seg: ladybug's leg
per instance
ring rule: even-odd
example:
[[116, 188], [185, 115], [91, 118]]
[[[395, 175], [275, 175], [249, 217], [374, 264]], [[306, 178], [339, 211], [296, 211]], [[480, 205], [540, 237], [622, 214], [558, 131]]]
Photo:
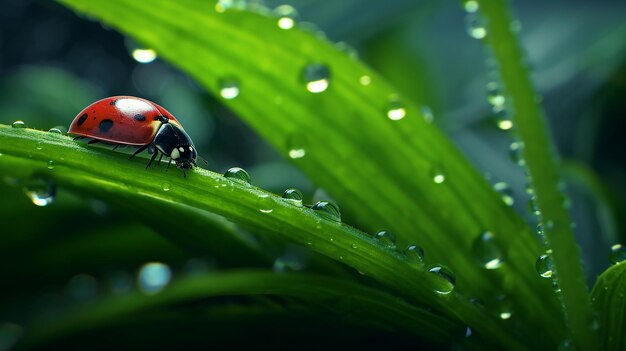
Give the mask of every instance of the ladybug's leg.
[[156, 158], [158, 153], [160, 152], [156, 151], [154, 152], [153, 152], [152, 156], [149, 162], [146, 167], [146, 169], [148, 169], [152, 163]]
[[171, 157], [170, 159], [167, 166], [166, 171], [170, 169], [169, 168], [172, 162], [172, 161]]
[[161, 154], [158, 161], [157, 166], [160, 165], [162, 159], [164, 154], [162, 152]]
[[97, 139], [93, 139], [91, 140], [86, 144], [90, 144], [88, 145], [94, 144], [99, 142], [101, 141]]
[[112, 149], [112, 151], [116, 150], [116, 147], [117, 149], [120, 145], [121, 144], [116, 144]]
[[149, 146], [151, 145], [149, 144], [145, 144], [147, 145], [144, 145], [137, 149], [129, 158], [130, 159], [131, 159], [139, 153], [143, 151]]

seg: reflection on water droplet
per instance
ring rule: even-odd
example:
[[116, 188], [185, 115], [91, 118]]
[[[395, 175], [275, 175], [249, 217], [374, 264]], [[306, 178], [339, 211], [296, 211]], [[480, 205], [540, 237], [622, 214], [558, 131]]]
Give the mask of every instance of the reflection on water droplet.
[[306, 149], [306, 138], [304, 135], [296, 134], [291, 134], [287, 139], [287, 144], [288, 156], [292, 159], [299, 159], [305, 157], [307, 152]]
[[447, 294], [451, 293], [454, 289], [456, 278], [454, 272], [449, 268], [443, 265], [435, 264], [428, 267], [428, 271], [438, 277], [437, 281], [433, 289], [436, 292], [440, 294]]
[[616, 244], [611, 247], [611, 252], [609, 256], [609, 262], [613, 264], [617, 264], [621, 262], [626, 261], [626, 247], [625, 247], [620, 244]]
[[361, 85], [366, 86], [370, 85], [371, 83], [371, 77], [368, 75], [364, 75], [360, 77], [359, 82]]
[[485, 26], [484, 21], [478, 14], [473, 13], [466, 16], [466, 28], [467, 32], [472, 38], [477, 39], [482, 39], [486, 37], [487, 31]]
[[507, 320], [511, 318], [513, 313], [511, 301], [505, 297], [507, 296], [501, 295], [497, 297], [496, 302], [496, 311], [500, 319], [505, 320]]
[[433, 170], [431, 173], [432, 179], [435, 184], [439, 184], [443, 183], [446, 179], [445, 175], [439, 170]]
[[495, 235], [489, 231], [484, 231], [475, 239], [472, 248], [472, 254], [480, 263], [483, 268], [491, 270], [501, 267], [504, 261], [502, 253], [495, 239]]
[[553, 273], [552, 266], [552, 262], [550, 256], [546, 254], [544, 254], [539, 257], [536, 262], [536, 269], [540, 276], [544, 278], [548, 278], [552, 277]]
[[54, 169], [55, 165], [54, 161], [53, 160], [49, 160], [47, 163], [47, 168], [50, 169]]
[[425, 255], [424, 251], [421, 247], [414, 245], [409, 245], [405, 251], [405, 254], [408, 260], [414, 263], [423, 263], [424, 255]]
[[28, 180], [24, 189], [24, 191], [27, 196], [35, 205], [40, 206], [46, 206], [54, 202], [56, 193], [56, 185], [53, 179], [49, 178], [39, 177], [35, 177]]
[[167, 286], [171, 278], [171, 271], [168, 265], [158, 262], [150, 262], [143, 265], [140, 269], [138, 275], [138, 283], [141, 291], [147, 294], [153, 294], [157, 293]]
[[479, 9], [479, 4], [477, 1], [473, 0], [467, 0], [469, 1], [465, 1], [464, 6], [465, 11], [468, 13], [474, 13], [478, 11]]
[[379, 230], [374, 236], [374, 238], [378, 240], [381, 244], [389, 248], [395, 249], [396, 247], [396, 238], [394, 234], [388, 231], [384, 230]]
[[42, 150], [43, 148], [43, 143], [40, 141], [36, 143], [36, 149], [38, 150]]
[[274, 202], [273, 204], [273, 199], [267, 194], [263, 194], [261, 195], [260, 196], [260, 206], [259, 210], [260, 212], [268, 214], [273, 212]]
[[26, 124], [22, 121], [20, 120], [18, 120], [14, 122], [13, 121], [12, 128], [26, 128]]
[[508, 206], [512, 206], [515, 203], [512, 190], [509, 185], [505, 182], [499, 182], [493, 185], [493, 187], [496, 192], [500, 193], [503, 202]]
[[504, 95], [502, 94], [500, 84], [496, 82], [492, 81], [492, 82], [487, 83], [486, 87], [487, 93], [487, 99], [490, 104], [495, 107], [499, 108], [504, 105], [506, 100]]
[[149, 63], [154, 61], [157, 57], [156, 51], [152, 49], [134, 49], [131, 54], [132, 56], [137, 62], [142, 63]]
[[293, 28], [295, 25], [298, 14], [296, 10], [292, 6], [288, 5], [281, 5], [274, 9], [273, 13], [278, 17], [277, 24], [279, 28], [287, 30]]
[[403, 103], [398, 100], [398, 99], [394, 97], [390, 101], [386, 111], [386, 114], [389, 119], [395, 121], [403, 119], [406, 115], [406, 110]]
[[523, 158], [523, 152], [524, 146], [523, 142], [514, 142], [510, 144], [510, 157], [512, 161], [521, 166], [525, 164], [525, 162]]
[[220, 92], [220, 96], [225, 99], [233, 99], [239, 96], [240, 91], [239, 84], [238, 80], [234, 78], [223, 78], [219, 80]]
[[320, 217], [336, 222], [341, 222], [341, 214], [338, 206], [332, 202], [326, 201], [319, 201], [311, 207]]
[[56, 127], [54, 128], [52, 128], [48, 130], [49, 133], [56, 134], [64, 134], [64, 133], [60, 128]]
[[164, 191], [168, 191], [171, 190], [171, 184], [168, 182], [163, 182], [161, 185], [161, 189]]
[[298, 189], [293, 188], [289, 188], [284, 191], [282, 195], [282, 198], [290, 200], [295, 204], [301, 206], [302, 206], [303, 195], [302, 194]]
[[244, 169], [237, 167], [232, 167], [225, 172], [224, 175], [225, 178], [229, 178], [235, 180], [241, 181], [247, 183], [251, 182], [250, 181], [250, 177], [248, 173]]
[[319, 93], [324, 92], [328, 88], [330, 81], [330, 76], [331, 74], [329, 69], [326, 65], [322, 64], [310, 64], [305, 66], [302, 72], [302, 76], [304, 81], [306, 85], [307, 90], [312, 93]]

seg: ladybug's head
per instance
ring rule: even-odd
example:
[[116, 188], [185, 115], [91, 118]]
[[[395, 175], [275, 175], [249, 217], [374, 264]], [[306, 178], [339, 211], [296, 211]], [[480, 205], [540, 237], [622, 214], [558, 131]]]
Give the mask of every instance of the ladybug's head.
[[182, 128], [172, 123], [162, 124], [155, 137], [153, 143], [156, 148], [165, 155], [170, 157], [172, 161], [174, 161], [177, 167], [183, 170], [188, 170], [193, 168], [196, 164], [197, 153], [192, 141]]
[[169, 155], [179, 169], [185, 170], [193, 168], [196, 164], [196, 160], [197, 154], [195, 148], [191, 145], [180, 145], [174, 148], [173, 148]]

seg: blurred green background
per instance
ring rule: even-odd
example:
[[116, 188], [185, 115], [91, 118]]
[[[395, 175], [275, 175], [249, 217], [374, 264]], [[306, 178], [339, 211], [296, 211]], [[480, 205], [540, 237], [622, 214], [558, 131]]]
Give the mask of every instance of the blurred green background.
[[[67, 127], [76, 114], [90, 102], [112, 95], [135, 95], [157, 102], [174, 114], [183, 124], [211, 169], [220, 173], [233, 166], [246, 168], [257, 186], [279, 194], [287, 185], [300, 188], [311, 201], [324, 193], [241, 122], [213, 96], [206, 93], [190, 79], [157, 57], [141, 57], [138, 44], [90, 19], [79, 17], [53, 1], [5, 0], [0, 15], [0, 123], [7, 124], [23, 119], [29, 127], [46, 130], [56, 126]], [[521, 25], [520, 34], [537, 89], [541, 94], [552, 133], [563, 161], [563, 172], [571, 199], [575, 230], [590, 281], [608, 265], [606, 254], [613, 243], [626, 241], [626, 142], [623, 134], [626, 129], [626, 2], [618, 0], [586, 1], [532, 1], [514, 1], [512, 5]], [[487, 99], [486, 85], [491, 79], [484, 44], [468, 38], [464, 13], [457, 1], [418, 0], [267, 1], [263, 3], [272, 8], [287, 2], [299, 11], [299, 21], [313, 23], [331, 40], [357, 52], [359, 57], [394, 84], [404, 95], [431, 107], [437, 124], [493, 183], [503, 180], [511, 184], [515, 198], [524, 199], [525, 188], [523, 171], [510, 162], [508, 152], [509, 134], [499, 129]], [[10, 187], [10, 178], [0, 184], [0, 219], [14, 225], [0, 240], [0, 278], [4, 286], [0, 308], [0, 319], [19, 321], [27, 311], [59, 308], [59, 290], [81, 299], [92, 299], [103, 287], [93, 277], [110, 277], [109, 282], [132, 282], [131, 274], [146, 261], [165, 261], [176, 270], [192, 269], [195, 264], [205, 268], [215, 265], [210, 256], [194, 260], [141, 223], [96, 199], [85, 199], [60, 190], [54, 206], [35, 207], [19, 188]], [[530, 221], [526, 201], [517, 201], [513, 206]]]

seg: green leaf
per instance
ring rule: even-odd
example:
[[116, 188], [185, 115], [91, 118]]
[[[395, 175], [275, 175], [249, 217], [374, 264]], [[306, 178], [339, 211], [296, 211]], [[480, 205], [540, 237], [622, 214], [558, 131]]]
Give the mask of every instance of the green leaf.
[[591, 298], [593, 307], [598, 316], [597, 322], [599, 323], [601, 338], [601, 346], [600, 350], [613, 350], [617, 351], [626, 349], [626, 264], [622, 262], [611, 267], [599, 276], [592, 291]]
[[[157, 51], [159, 56], [188, 73], [217, 97], [225, 80], [238, 81], [239, 96], [223, 101], [286, 157], [290, 157], [318, 185], [329, 191], [341, 203], [344, 218], [371, 232], [383, 228], [391, 230], [399, 239], [399, 245], [417, 244], [425, 248], [428, 260], [449, 265], [458, 275], [458, 289], [468, 295], [494, 301], [496, 295], [505, 294], [513, 306], [515, 315], [524, 320], [549, 319], [548, 327], [528, 323], [529, 335], [541, 334], [555, 343], [563, 337], [564, 331], [558, 303], [547, 284], [539, 280], [533, 266], [542, 249], [530, 229], [512, 209], [503, 204], [500, 197], [441, 132], [424, 118], [421, 107], [404, 98], [379, 75], [317, 35], [300, 29], [282, 30], [276, 25], [276, 18], [242, 9], [215, 10], [214, 2], [194, 0], [176, 1], [154, 0], [149, 5], [131, 0], [61, 0], [63, 4], [81, 12], [95, 17]], [[501, 269], [487, 272], [470, 253], [473, 243], [485, 229], [494, 232], [506, 263]], [[315, 95], [308, 91], [304, 76], [311, 64], [329, 68], [328, 89]], [[389, 109], [397, 109], [395, 120], [388, 118]]]
[[165, 309], [169, 306], [193, 305], [194, 301], [201, 302], [205, 307], [210, 303], [208, 299], [222, 296], [276, 296], [295, 299], [318, 310], [322, 308], [332, 316], [334, 309], [335, 318], [350, 320], [354, 323], [370, 323], [386, 329], [418, 336], [441, 345], [464, 334], [464, 327], [425, 310], [411, 305], [387, 294], [352, 283], [320, 276], [296, 274], [275, 274], [271, 272], [255, 271], [231, 271], [229, 272], [183, 277], [175, 280], [171, 285], [158, 294], [148, 295], [138, 292], [102, 298], [95, 303], [84, 306], [80, 305], [54, 318], [54, 322], [44, 318], [31, 324], [26, 330], [21, 345], [30, 347], [44, 345], [61, 338], [116, 324], [129, 318], [135, 318], [155, 309]]
[[[363, 233], [344, 224], [321, 217], [313, 210], [299, 206], [290, 200], [279, 198], [247, 183], [226, 178], [197, 167], [184, 178], [174, 170], [167, 171], [162, 168], [145, 169], [145, 160], [129, 160], [123, 154], [81, 145], [65, 136], [27, 129], [18, 129], [0, 125], [0, 173], [19, 179], [26, 185], [33, 177], [53, 180], [56, 186], [84, 193], [117, 198], [130, 204], [150, 199], [155, 214], [174, 205], [183, 208], [191, 207], [220, 215], [264, 233], [269, 233], [284, 242], [294, 242], [326, 256], [340, 261], [399, 292], [410, 301], [429, 306], [453, 319], [470, 325], [481, 335], [490, 336], [487, 342], [513, 349], [525, 349], [510, 327], [501, 323], [483, 309], [479, 309], [458, 293], [440, 294], [434, 290], [448, 286], [447, 280], [425, 271], [423, 266], [410, 262], [405, 256]], [[201, 239], [196, 244], [210, 252], [216, 248], [207, 246]], [[55, 166], [52, 170], [47, 167], [50, 160], [54, 161]]]
[[497, 64], [497, 70], [503, 84], [505, 97], [510, 100], [510, 112], [513, 117], [515, 131], [521, 140], [521, 159], [528, 172], [543, 225], [544, 239], [549, 249], [556, 282], [561, 290], [565, 316], [574, 341], [580, 349], [592, 349], [596, 343], [594, 331], [590, 328], [592, 319], [591, 307], [582, 267], [580, 263], [580, 253], [570, 226], [571, 221], [563, 193], [559, 189], [560, 176], [557, 169], [557, 158], [549, 137], [542, 109], [536, 98], [537, 94], [532, 85], [521, 47], [511, 25], [512, 19], [509, 13], [508, 1], [502, 0], [488, 1], [478, 0], [480, 23], [484, 23], [486, 32], [485, 43], [491, 48]]

